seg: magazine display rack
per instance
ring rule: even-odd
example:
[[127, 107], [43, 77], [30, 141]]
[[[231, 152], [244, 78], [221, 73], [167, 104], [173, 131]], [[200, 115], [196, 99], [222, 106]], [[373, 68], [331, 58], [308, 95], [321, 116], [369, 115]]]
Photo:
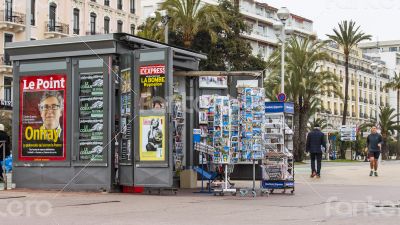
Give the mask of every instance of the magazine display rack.
[[286, 103], [280, 102], [266, 102], [266, 111], [265, 115], [266, 121], [263, 134], [264, 144], [266, 151], [266, 156], [263, 161], [262, 170], [262, 177], [261, 188], [264, 190], [269, 191], [269, 193], [273, 193], [275, 189], [281, 189], [282, 193], [286, 193], [286, 190], [290, 190], [293, 195], [295, 189], [294, 182], [294, 171], [293, 148], [292, 136], [293, 134], [293, 118], [292, 105], [288, 104], [289, 110], [286, 109]]
[[174, 127], [173, 134], [173, 139], [174, 141], [173, 146], [173, 150], [174, 170], [176, 175], [178, 175], [181, 170], [182, 172], [183, 168], [183, 160], [184, 155], [183, 148], [183, 142], [184, 136], [183, 138], [184, 121], [182, 95], [176, 92], [173, 96], [173, 108], [172, 119]]

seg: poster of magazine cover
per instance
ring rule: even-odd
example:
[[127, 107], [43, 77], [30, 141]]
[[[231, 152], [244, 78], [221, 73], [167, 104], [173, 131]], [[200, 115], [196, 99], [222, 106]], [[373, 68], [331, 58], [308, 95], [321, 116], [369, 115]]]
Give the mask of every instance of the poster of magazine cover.
[[82, 160], [102, 161], [103, 161], [103, 142], [101, 141], [81, 141], [79, 144], [79, 159]]
[[80, 96], [103, 96], [103, 75], [100, 71], [100, 73], [81, 73], [80, 80]]
[[212, 106], [213, 102], [213, 96], [211, 95], [203, 95], [199, 97], [199, 108], [207, 109]]
[[103, 119], [80, 119], [80, 125], [79, 123], [80, 129], [80, 133], [79, 135], [80, 139], [100, 140], [104, 139], [103, 138]]
[[228, 87], [227, 84], [227, 76], [200, 76], [199, 81], [199, 88], [219, 88], [224, 89]]
[[20, 106], [19, 110], [20, 120], [15, 122], [19, 123], [19, 133], [18, 160], [23, 161], [64, 161], [66, 158], [66, 132], [67, 128], [66, 117], [67, 103], [66, 95], [67, 89], [66, 74], [52, 74], [54, 75], [34, 76], [26, 76], [20, 77], [20, 97], [19, 102]]
[[103, 118], [103, 98], [101, 97], [80, 97], [79, 102], [80, 100], [80, 116], [81, 118], [85, 117], [98, 118]]
[[120, 105], [121, 109], [121, 113], [122, 115], [129, 114], [130, 114], [131, 110], [131, 94], [129, 93], [127, 94], [121, 94], [121, 101]]
[[166, 158], [165, 132], [165, 116], [140, 116], [139, 132], [139, 147], [140, 161], [164, 161]]

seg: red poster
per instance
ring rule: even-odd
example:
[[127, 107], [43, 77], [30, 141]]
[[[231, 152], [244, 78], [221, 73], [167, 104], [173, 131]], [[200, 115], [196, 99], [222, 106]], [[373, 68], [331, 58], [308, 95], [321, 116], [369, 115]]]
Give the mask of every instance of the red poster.
[[19, 161], [62, 161], [66, 159], [66, 75], [54, 74], [56, 75], [36, 76], [25, 76], [20, 78], [20, 118], [19, 131], [20, 135], [19, 142]]

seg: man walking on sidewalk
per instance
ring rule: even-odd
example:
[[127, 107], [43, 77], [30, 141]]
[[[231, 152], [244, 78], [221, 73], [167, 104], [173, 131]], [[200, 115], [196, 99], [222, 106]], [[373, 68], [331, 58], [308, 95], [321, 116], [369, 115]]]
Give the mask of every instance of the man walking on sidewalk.
[[[320, 178], [321, 163], [322, 157], [322, 150], [321, 145], [325, 150], [326, 148], [326, 142], [324, 133], [320, 131], [320, 128], [318, 124], [315, 124], [314, 129], [310, 132], [309, 132], [307, 137], [306, 152], [309, 152], [311, 157], [311, 168], [312, 172], [311, 174], [311, 178], [315, 177]], [[315, 161], [317, 161], [317, 169], [315, 169]]]
[[378, 160], [380, 156], [382, 143], [382, 137], [381, 135], [377, 133], [377, 129], [374, 125], [371, 129], [371, 134], [368, 135], [367, 140], [368, 155], [370, 162], [370, 169], [371, 167], [370, 176], [371, 176], [375, 175], [377, 178], [378, 174], [377, 172], [378, 166]]

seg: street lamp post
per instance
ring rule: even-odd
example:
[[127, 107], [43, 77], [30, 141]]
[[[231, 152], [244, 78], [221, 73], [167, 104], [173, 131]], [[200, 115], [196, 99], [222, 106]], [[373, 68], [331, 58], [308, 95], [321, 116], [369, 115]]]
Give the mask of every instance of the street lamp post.
[[281, 20], [283, 26], [282, 27], [281, 32], [282, 44], [281, 65], [281, 93], [284, 93], [284, 86], [285, 64], [285, 28], [286, 22], [289, 17], [290, 14], [288, 9], [285, 7], [283, 7], [279, 9], [277, 13], [278, 18]]
[[[378, 115], [379, 108], [380, 104], [380, 90], [377, 85], [378, 82], [377, 81], [379, 76], [379, 72], [382, 68], [382, 66], [377, 64], [378, 63], [372, 63], [371, 66], [372, 70], [373, 69], [375, 80], [375, 85], [376, 89], [375, 96], [376, 102], [375, 106], [376, 112], [375, 110], [376, 122], [378, 126], [380, 121], [380, 119]], [[378, 105], [378, 101], [379, 99], [379, 103]]]
[[[380, 72], [378, 71], [382, 69], [382, 66], [375, 62], [371, 64], [371, 68], [372, 68], [374, 74], [375, 80], [376, 94], [375, 92], [376, 100], [376, 109], [375, 113], [376, 117], [376, 125], [381, 129], [380, 125], [379, 127], [380, 119], [378, 113], [380, 102], [380, 97], [379, 100], [379, 106], [378, 103], [378, 96], [380, 92], [380, 90], [378, 90], [377, 84], [377, 80], [379, 76], [378, 73]], [[383, 157], [379, 157], [378, 162], [381, 163], [381, 158]]]
[[[166, 10], [162, 10], [160, 11], [161, 19], [160, 24], [158, 24], [159, 28], [161, 25], [164, 27], [164, 41], [167, 45], [168, 43], [168, 32], [169, 34], [168, 25], [169, 20], [170, 22], [171, 17], [167, 14]], [[156, 14], [154, 11], [150, 16], [150, 18], [154, 19], [156, 18]]]
[[167, 14], [166, 10], [162, 10], [161, 13], [161, 23], [163, 24], [164, 28], [164, 41], [167, 45], [168, 43], [168, 32], [169, 34], [168, 25], [169, 20], [170, 22], [171, 17]]

